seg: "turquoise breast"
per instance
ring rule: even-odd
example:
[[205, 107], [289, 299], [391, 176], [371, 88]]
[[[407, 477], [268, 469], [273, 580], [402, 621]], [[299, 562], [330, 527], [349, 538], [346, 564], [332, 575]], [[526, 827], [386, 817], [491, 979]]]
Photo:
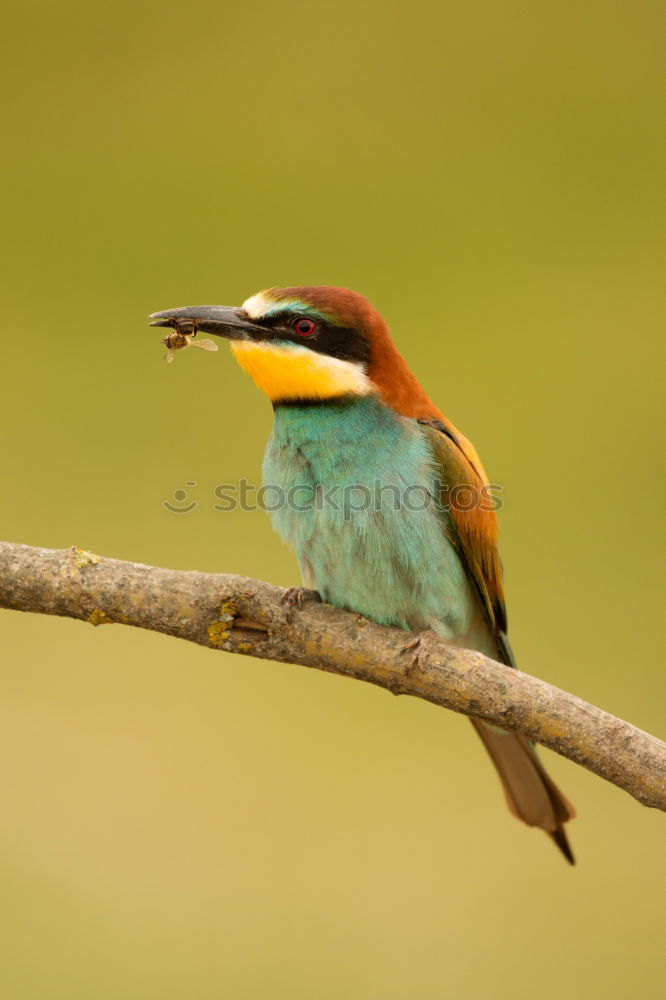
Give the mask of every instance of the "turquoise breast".
[[417, 421], [397, 415], [372, 395], [312, 406], [278, 406], [264, 461], [264, 482], [279, 509], [272, 511], [273, 525], [283, 539], [295, 549], [306, 585], [316, 588], [328, 604], [353, 610], [380, 623], [415, 630], [431, 627], [454, 641], [466, 635], [479, 608], [464, 570], [446, 534], [448, 515], [437, 506], [437, 473], [429, 446]]

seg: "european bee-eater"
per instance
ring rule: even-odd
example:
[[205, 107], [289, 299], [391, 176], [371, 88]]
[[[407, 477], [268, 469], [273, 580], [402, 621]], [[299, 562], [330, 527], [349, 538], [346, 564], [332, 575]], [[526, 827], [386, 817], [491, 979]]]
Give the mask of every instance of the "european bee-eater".
[[[246, 300], [240, 308], [209, 306], [177, 308], [153, 314], [153, 325], [174, 327], [188, 336], [201, 330], [229, 339], [235, 358], [274, 404], [274, 424], [263, 465], [264, 481], [297, 501], [284, 503], [271, 515], [277, 532], [295, 549], [304, 582], [330, 604], [353, 611], [377, 622], [415, 632], [431, 630], [451, 642], [480, 652], [515, 667], [508, 639], [495, 511], [485, 473], [474, 447], [432, 403], [394, 346], [385, 321], [364, 297], [347, 289], [331, 287], [290, 287], [263, 291]], [[520, 734], [506, 732], [475, 719], [471, 720], [498, 770], [510, 811], [527, 824], [546, 830], [571, 864], [573, 857], [563, 826], [575, 812], [546, 773], [532, 745]]]

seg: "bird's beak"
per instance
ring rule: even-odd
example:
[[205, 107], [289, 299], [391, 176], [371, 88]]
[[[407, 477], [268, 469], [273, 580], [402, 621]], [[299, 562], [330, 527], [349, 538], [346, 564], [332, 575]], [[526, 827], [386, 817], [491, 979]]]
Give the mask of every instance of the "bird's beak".
[[233, 340], [247, 340], [263, 339], [267, 336], [265, 329], [253, 323], [240, 309], [221, 306], [195, 306], [177, 308], [154, 313], [149, 317], [151, 326], [162, 327], [172, 327], [184, 333], [202, 331]]

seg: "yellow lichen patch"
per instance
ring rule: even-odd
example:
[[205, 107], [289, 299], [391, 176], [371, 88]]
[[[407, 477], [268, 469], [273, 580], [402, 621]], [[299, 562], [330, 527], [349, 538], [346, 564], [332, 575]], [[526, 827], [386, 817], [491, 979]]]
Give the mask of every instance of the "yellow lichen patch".
[[101, 557], [93, 553], [74, 546], [66, 549], [66, 556], [60, 571], [62, 576], [71, 580], [77, 580], [80, 570], [89, 565], [95, 565], [101, 561]]
[[210, 643], [214, 646], [219, 646], [230, 637], [230, 632], [228, 624], [220, 621], [217, 621], [208, 626], [207, 632]]
[[113, 620], [101, 609], [94, 609], [88, 617], [87, 621], [94, 626], [98, 626], [104, 624], [112, 624]]
[[240, 653], [250, 653], [253, 648], [252, 644], [247, 642], [240, 642], [237, 647], [237, 651]]
[[80, 569], [87, 565], [94, 565], [100, 562], [101, 557], [91, 552], [77, 547], [72, 547], [72, 560], [77, 568]]
[[233, 602], [229, 601], [222, 604], [220, 608], [219, 615], [220, 620], [231, 621], [237, 616], [238, 612], [237, 606]]
[[238, 607], [231, 601], [227, 601], [222, 604], [218, 613], [218, 620], [209, 625], [207, 629], [208, 638], [211, 644], [218, 647], [229, 638], [231, 630], [235, 619], [238, 614]]

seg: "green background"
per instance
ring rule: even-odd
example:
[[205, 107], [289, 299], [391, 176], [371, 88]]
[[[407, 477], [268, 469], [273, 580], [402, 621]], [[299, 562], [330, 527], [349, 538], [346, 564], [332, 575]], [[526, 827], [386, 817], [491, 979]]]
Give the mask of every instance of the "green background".
[[[226, 354], [183, 353], [168, 367], [147, 312], [192, 303], [238, 304], [257, 289], [276, 284], [345, 284], [367, 294], [389, 320], [397, 343], [432, 396], [477, 445], [493, 481], [504, 486], [501, 527], [512, 641], [522, 667], [655, 733], [663, 728], [663, 615], [658, 353], [659, 39], [657, 2], [288, 3], [9, 2], [4, 10], [3, 57], [2, 536], [48, 548], [76, 544], [102, 554], [179, 568], [241, 572], [286, 585], [298, 582], [296, 565], [262, 513], [213, 511], [215, 485], [258, 478], [271, 407]], [[223, 655], [152, 634], [3, 612], [0, 707], [0, 992], [10, 1000], [29, 998], [400, 1000], [659, 996], [663, 970], [664, 818], [568, 762], [545, 753], [552, 773], [579, 809], [570, 833], [580, 865], [570, 870], [543, 836], [511, 820], [485, 753], [465, 720], [431, 706], [307, 669]], [[189, 480], [196, 510], [172, 515], [162, 505]]]

